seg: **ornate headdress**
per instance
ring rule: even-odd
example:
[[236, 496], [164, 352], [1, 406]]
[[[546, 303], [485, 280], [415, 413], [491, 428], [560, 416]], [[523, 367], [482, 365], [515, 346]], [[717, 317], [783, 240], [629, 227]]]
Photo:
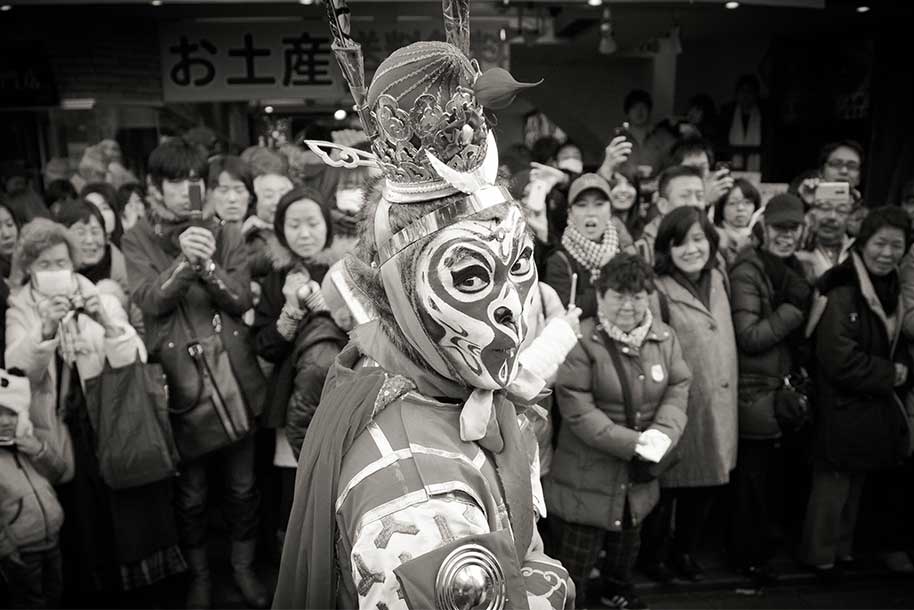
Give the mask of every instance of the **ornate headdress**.
[[[401, 329], [414, 348], [441, 374], [448, 374], [448, 368], [423, 331], [402, 288], [403, 269], [398, 254], [414, 244], [455, 223], [494, 207], [511, 205], [512, 198], [505, 188], [495, 186], [498, 166], [498, 150], [483, 108], [502, 108], [511, 103], [520, 89], [536, 85], [517, 82], [506, 69], [494, 68], [481, 72], [478, 63], [469, 58], [469, 0], [442, 0], [447, 42], [423, 41], [396, 50], [380, 64], [369, 86], [366, 82], [362, 49], [350, 36], [350, 11], [345, 0], [329, 0], [327, 4], [332, 38], [332, 49], [347, 81], [365, 132], [371, 143], [371, 153], [322, 142], [306, 142], [326, 163], [339, 167], [378, 166], [383, 173], [383, 195], [374, 219], [375, 239], [383, 284]], [[393, 232], [389, 214], [395, 206], [426, 203], [449, 196], [452, 201]], [[331, 159], [328, 150], [337, 150], [340, 157]]]

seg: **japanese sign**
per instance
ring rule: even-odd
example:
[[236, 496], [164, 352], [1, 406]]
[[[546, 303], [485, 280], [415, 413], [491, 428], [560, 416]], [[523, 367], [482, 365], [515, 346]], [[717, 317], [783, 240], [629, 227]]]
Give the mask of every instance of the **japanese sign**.
[[[160, 37], [161, 45], [164, 97], [167, 102], [222, 101], [244, 101], [258, 99], [303, 98], [318, 102], [339, 103], [349, 99], [349, 94], [330, 48], [329, 28], [323, 20], [235, 23], [183, 22], [164, 27]], [[419, 40], [444, 40], [443, 26], [430, 21], [419, 27], [405, 27], [395, 22], [353, 23], [353, 37], [362, 44], [368, 79], [384, 58], [398, 48]], [[473, 27], [472, 54], [484, 69], [494, 66], [509, 68], [508, 45], [500, 41], [499, 30], [503, 23], [485, 22]]]
[[345, 91], [338, 83], [340, 77], [330, 46], [329, 32], [318, 22], [293, 21], [276, 23], [220, 24], [188, 22], [165, 28], [161, 36], [164, 98], [168, 101], [182, 102], [195, 101], [243, 101], [255, 99], [293, 98], [297, 97], [330, 101], [345, 97]]

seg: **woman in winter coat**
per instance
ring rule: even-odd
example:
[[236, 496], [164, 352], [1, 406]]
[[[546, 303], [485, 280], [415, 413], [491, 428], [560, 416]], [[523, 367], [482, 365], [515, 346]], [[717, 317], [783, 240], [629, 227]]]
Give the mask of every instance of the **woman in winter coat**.
[[324, 380], [331, 364], [348, 339], [334, 322], [322, 296], [320, 285], [332, 261], [327, 257], [333, 238], [329, 214], [318, 193], [306, 187], [297, 187], [283, 196], [276, 209], [273, 235], [268, 248], [274, 270], [263, 279], [262, 297], [256, 308], [254, 325], [258, 355], [274, 365], [262, 421], [266, 427], [275, 429], [276, 442], [273, 464], [281, 467], [281, 500], [278, 537], [283, 537], [291, 505], [298, 454], [308, 426], [317, 408]]
[[[681, 577], [693, 581], [701, 580], [704, 572], [693, 556], [703, 536], [718, 488], [726, 484], [737, 461], [737, 353], [726, 279], [717, 265], [718, 234], [702, 209], [688, 206], [674, 209], [661, 221], [655, 244], [655, 268], [662, 311], [667, 310], [669, 323], [679, 337], [685, 359], [693, 373], [688, 403], [689, 424], [679, 445], [680, 461], [660, 478], [664, 491], [660, 506], [645, 527], [641, 560], [644, 571], [657, 580], [669, 580], [672, 576], [661, 554], [675, 520], [675, 531], [672, 537], [672, 566]], [[674, 500], [676, 515], [671, 515]]]
[[[584, 174], [573, 182], [569, 190], [569, 200], [568, 223], [560, 243], [546, 259], [546, 271], [544, 281], [556, 291], [565, 307], [569, 307], [572, 291], [576, 292], [575, 304], [582, 309], [581, 320], [593, 317], [597, 314], [596, 292], [594, 286], [603, 266], [614, 256], [622, 251], [632, 251], [632, 240], [624, 224], [612, 215], [610, 185], [598, 174]], [[577, 284], [572, 288], [573, 274], [577, 274]]]
[[[545, 495], [557, 536], [556, 558], [561, 560], [576, 584], [578, 600], [589, 602], [586, 585], [606, 538], [607, 556], [601, 567], [603, 604], [620, 608], [645, 608], [631, 588], [631, 570], [637, 556], [641, 524], [657, 503], [660, 494], [657, 479], [644, 482], [633, 480], [629, 474], [635, 463], [657, 462], [677, 444], [686, 424], [686, 405], [691, 377], [675, 333], [667, 325], [650, 313], [648, 293], [653, 291], [651, 268], [637, 255], [625, 254], [616, 257], [603, 268], [597, 283], [600, 307], [598, 316], [581, 323], [581, 339], [560, 368], [555, 389], [563, 420], [550, 474], [545, 480]], [[612, 354], [618, 355], [625, 379], [622, 383]], [[631, 418], [626, 405], [626, 386], [630, 387]]]
[[[739, 442], [737, 467], [733, 475], [735, 506], [731, 542], [736, 566], [761, 585], [777, 576], [767, 564], [778, 547], [778, 516], [782, 514], [786, 498], [784, 492], [787, 470], [782, 438], [794, 432], [803, 419], [779, 419], [775, 407], [778, 393], [786, 377], [801, 367], [804, 323], [811, 304], [812, 288], [805, 279], [805, 272], [795, 253], [801, 241], [805, 218], [802, 200], [793, 195], [783, 194], [771, 199], [761, 219], [763, 242], [760, 246], [741, 250], [730, 271], [733, 322], [739, 356]], [[800, 464], [792, 463], [789, 468], [796, 469]]]
[[810, 330], [814, 329], [817, 405], [813, 451], [814, 472], [801, 549], [802, 560], [815, 569], [820, 578], [829, 582], [839, 579], [842, 563], [852, 560], [853, 537], [864, 484], [868, 473], [900, 465], [910, 452], [910, 427], [902, 400], [908, 387], [911, 361], [901, 332], [905, 313], [897, 268], [912, 242], [908, 218], [900, 208], [886, 207], [873, 210], [863, 223], [849, 257], [818, 280], [818, 296], [810, 317]]
[[31, 384], [32, 398], [30, 414], [38, 438], [50, 444], [68, 462], [59, 496], [66, 515], [62, 537], [64, 563], [72, 569], [66, 590], [78, 595], [109, 594], [150, 585], [187, 568], [178, 546], [171, 502], [171, 481], [164, 481], [126, 490], [113, 491], [102, 481], [96, 456], [97, 439], [91, 424], [84, 389], [86, 381], [101, 374], [107, 362], [116, 369], [146, 358], [146, 349], [116, 298], [100, 292], [92, 282], [73, 271], [80, 266], [81, 249], [62, 225], [40, 218], [24, 227], [14, 260], [29, 282], [11, 298], [6, 320], [6, 367], [24, 370]]

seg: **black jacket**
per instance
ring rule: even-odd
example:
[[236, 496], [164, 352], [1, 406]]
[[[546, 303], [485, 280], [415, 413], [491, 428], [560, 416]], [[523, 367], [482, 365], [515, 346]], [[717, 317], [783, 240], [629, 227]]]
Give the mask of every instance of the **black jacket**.
[[732, 317], [739, 357], [739, 433], [742, 438], [767, 439], [780, 437], [781, 431], [775, 416], [774, 402], [776, 392], [786, 375], [792, 371], [799, 356], [798, 351], [791, 343], [790, 335], [802, 328], [808, 312], [788, 302], [777, 303], [775, 290], [758, 253], [754, 248], [746, 248], [740, 252], [730, 271]]
[[901, 400], [908, 388], [894, 388], [895, 362], [902, 362], [910, 368], [910, 358], [901, 335], [903, 308], [900, 300], [894, 316], [893, 332], [889, 333], [889, 326], [861, 258], [855, 252], [848, 259], [824, 275], [819, 281], [818, 292], [828, 300], [818, 299], [810, 320], [815, 325], [816, 381], [817, 386], [814, 458], [820, 468], [846, 472], [864, 472], [891, 467], [904, 460], [910, 449], [908, 421]]

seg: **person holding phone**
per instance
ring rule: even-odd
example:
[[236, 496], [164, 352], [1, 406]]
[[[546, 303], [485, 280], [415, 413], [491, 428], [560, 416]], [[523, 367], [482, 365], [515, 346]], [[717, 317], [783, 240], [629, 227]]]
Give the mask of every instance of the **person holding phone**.
[[847, 235], [848, 222], [853, 209], [850, 191], [845, 183], [829, 183], [819, 181], [816, 185], [814, 193], [813, 203], [808, 214], [811, 226], [810, 241], [806, 249], [797, 253], [797, 257], [808, 266], [811, 274], [810, 280], [816, 280], [830, 269], [846, 260], [854, 240]]
[[[27, 282], [11, 299], [6, 321], [6, 367], [23, 371], [29, 379], [33, 396], [29, 412], [37, 438], [61, 456], [64, 469], [60, 476], [58, 492], [67, 517], [61, 537], [67, 587], [74, 603], [97, 606], [104, 597], [151, 585], [186, 570], [178, 545], [171, 501], [171, 481], [163, 481], [128, 490], [112, 490], [102, 482], [96, 451], [96, 432], [91, 423], [84, 382], [100, 375], [107, 364], [116, 369], [146, 359], [146, 349], [117, 298], [101, 292], [93, 282], [76, 272], [84, 251], [64, 225], [38, 218], [24, 227], [14, 256]], [[162, 570], [149, 570], [152, 565], [162, 566]]]
[[[147, 344], [151, 354], [158, 355], [165, 349], [217, 334], [231, 366], [230, 372], [248, 411], [256, 415], [262, 410], [266, 384], [241, 316], [252, 307], [248, 258], [239, 223], [219, 223], [213, 216], [212, 205], [197, 209], [204, 199], [208, 166], [202, 150], [180, 137], [158, 146], [150, 155], [148, 166], [150, 178], [150, 212], [125, 237], [123, 242], [132, 299], [143, 312]], [[183, 550], [191, 571], [186, 607], [203, 608], [211, 606], [211, 581], [207, 551], [208, 468], [210, 463], [220, 470], [227, 487], [225, 502], [232, 542], [230, 556], [234, 580], [250, 607], [265, 608], [270, 599], [253, 570], [259, 516], [260, 496], [254, 473], [254, 437], [249, 435], [218, 451], [184, 463], [177, 481], [177, 518]], [[195, 373], [182, 370], [166, 370], [170, 387], [188, 387], [182, 376]], [[211, 408], [210, 398], [202, 398], [196, 408]]]

